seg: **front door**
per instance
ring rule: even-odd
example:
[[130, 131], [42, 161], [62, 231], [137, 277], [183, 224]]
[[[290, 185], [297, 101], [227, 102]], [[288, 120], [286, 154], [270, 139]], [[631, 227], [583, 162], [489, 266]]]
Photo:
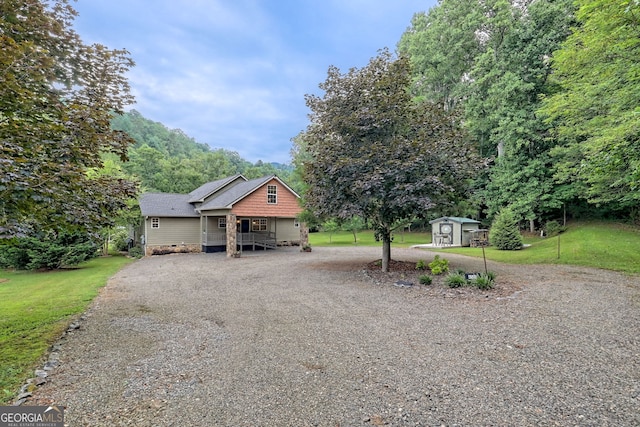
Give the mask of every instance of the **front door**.
[[248, 219], [241, 219], [240, 224], [240, 230], [238, 230], [242, 233], [249, 233], [250, 231], [250, 220]]

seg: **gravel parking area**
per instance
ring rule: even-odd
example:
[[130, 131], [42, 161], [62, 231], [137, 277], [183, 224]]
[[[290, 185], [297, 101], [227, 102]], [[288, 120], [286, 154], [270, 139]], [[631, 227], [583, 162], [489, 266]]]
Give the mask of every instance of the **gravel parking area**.
[[[565, 266], [518, 266], [490, 263], [490, 269], [498, 273], [498, 288], [491, 291], [458, 291], [424, 286], [398, 287], [376, 275], [375, 281], [363, 272], [363, 266], [380, 257], [381, 248], [316, 248], [310, 253], [301, 253], [296, 247], [264, 252], [245, 252], [241, 258], [228, 259], [222, 254], [186, 254], [149, 257], [133, 263], [112, 278], [75, 329], [55, 346], [58, 365], [25, 405], [59, 404], [65, 406], [65, 420], [69, 426], [603, 426], [639, 426], [640, 418], [640, 278], [605, 271]], [[446, 254], [452, 267], [481, 272], [481, 260]], [[395, 260], [431, 259], [434, 254], [415, 249], [392, 249]]]

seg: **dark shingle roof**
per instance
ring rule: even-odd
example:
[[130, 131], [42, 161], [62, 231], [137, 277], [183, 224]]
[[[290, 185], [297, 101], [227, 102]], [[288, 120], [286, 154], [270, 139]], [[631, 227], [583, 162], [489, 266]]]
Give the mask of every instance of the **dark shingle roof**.
[[230, 208], [232, 204], [251, 193], [275, 177], [273, 176], [268, 176], [259, 178], [240, 183], [225, 191], [218, 196], [208, 201], [199, 207], [198, 211], [217, 209], [223, 209]]
[[[145, 193], [141, 195], [139, 202], [143, 216], [174, 217], [199, 217], [199, 212], [204, 210], [229, 209], [237, 202], [257, 190], [274, 178], [284, 185], [275, 175], [267, 176], [248, 181], [241, 175], [234, 176], [205, 184], [188, 194], [156, 193]], [[227, 187], [231, 182], [238, 180], [233, 186]], [[198, 202], [202, 204], [195, 209]], [[203, 203], [207, 197], [211, 198]], [[297, 194], [290, 189], [298, 198]]]
[[195, 211], [194, 206], [188, 202], [192, 196], [188, 194], [154, 193], [145, 193], [141, 195], [139, 202], [141, 210], [143, 216], [174, 217], [199, 217], [199, 214]]
[[190, 197], [188, 201], [190, 203], [203, 202], [209, 196], [233, 181], [239, 178], [246, 180], [242, 175], [236, 175], [231, 177], [226, 178], [215, 181], [209, 182], [192, 191], [189, 195]]

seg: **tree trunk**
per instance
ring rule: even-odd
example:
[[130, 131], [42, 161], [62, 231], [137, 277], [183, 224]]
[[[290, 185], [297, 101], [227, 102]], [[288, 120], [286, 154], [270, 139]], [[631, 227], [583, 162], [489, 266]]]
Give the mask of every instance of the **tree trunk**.
[[385, 234], [382, 237], [383, 246], [382, 251], [382, 272], [389, 272], [389, 264], [391, 257], [391, 231], [383, 233]]
[[530, 231], [531, 233], [535, 232], [535, 220], [533, 219], [531, 219], [529, 220], [530, 224]]

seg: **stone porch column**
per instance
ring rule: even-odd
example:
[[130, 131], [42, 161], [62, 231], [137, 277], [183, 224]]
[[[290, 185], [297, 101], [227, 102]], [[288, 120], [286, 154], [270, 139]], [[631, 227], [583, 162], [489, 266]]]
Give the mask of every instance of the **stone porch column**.
[[236, 219], [236, 214], [229, 213], [226, 217], [226, 257], [233, 257], [236, 253], [237, 241], [236, 230], [237, 232]]
[[302, 248], [305, 246], [309, 244], [309, 229], [306, 223], [301, 222], [300, 225], [300, 247]]

